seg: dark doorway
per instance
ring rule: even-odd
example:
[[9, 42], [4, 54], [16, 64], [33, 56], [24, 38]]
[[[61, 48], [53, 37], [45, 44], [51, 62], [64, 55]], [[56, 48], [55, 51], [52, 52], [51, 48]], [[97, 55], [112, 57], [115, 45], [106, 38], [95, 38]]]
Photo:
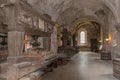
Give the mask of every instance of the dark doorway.
[[91, 51], [96, 52], [98, 52], [98, 43], [97, 39], [92, 39], [90, 40], [91, 44]]

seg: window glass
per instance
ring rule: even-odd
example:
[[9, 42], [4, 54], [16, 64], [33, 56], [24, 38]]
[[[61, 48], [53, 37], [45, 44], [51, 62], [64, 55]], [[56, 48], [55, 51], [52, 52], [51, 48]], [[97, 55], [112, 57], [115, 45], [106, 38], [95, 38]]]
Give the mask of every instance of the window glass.
[[81, 44], [85, 44], [86, 38], [86, 33], [83, 31], [81, 31], [80, 34], [80, 42]]

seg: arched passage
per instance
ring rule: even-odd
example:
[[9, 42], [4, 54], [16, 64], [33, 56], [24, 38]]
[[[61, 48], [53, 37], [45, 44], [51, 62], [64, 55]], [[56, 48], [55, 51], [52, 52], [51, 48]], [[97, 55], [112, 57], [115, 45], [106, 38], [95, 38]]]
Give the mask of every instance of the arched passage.
[[[101, 38], [101, 27], [99, 23], [97, 21], [88, 19], [82, 19], [77, 22], [75, 22], [75, 23], [71, 30], [72, 34], [76, 34], [76, 38], [77, 44], [75, 45], [79, 47], [79, 50], [84, 50], [88, 51], [92, 50], [93, 51], [97, 51], [99, 46], [101, 45], [99, 45], [99, 41]], [[82, 35], [83, 35], [81, 39], [81, 33], [82, 31]], [[83, 41], [82, 43], [80, 42]]]

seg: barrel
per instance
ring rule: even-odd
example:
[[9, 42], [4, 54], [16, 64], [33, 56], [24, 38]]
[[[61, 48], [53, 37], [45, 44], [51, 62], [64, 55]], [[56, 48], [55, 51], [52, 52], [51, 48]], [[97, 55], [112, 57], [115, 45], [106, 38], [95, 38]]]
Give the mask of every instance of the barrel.
[[111, 52], [103, 51], [101, 53], [101, 60], [111, 60]]
[[120, 58], [115, 58], [113, 61], [113, 73], [115, 74], [113, 74], [116, 78], [120, 79]]

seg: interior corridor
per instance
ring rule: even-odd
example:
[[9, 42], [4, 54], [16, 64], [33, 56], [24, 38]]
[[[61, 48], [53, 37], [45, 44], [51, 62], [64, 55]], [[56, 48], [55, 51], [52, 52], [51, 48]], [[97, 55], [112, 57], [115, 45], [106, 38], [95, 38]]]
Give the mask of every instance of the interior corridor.
[[0, 0], [0, 79], [11, 80], [115, 80], [120, 79], [120, 0]]
[[67, 65], [63, 66], [61, 66], [57, 68], [52, 72], [50, 72], [44, 76], [43, 75], [42, 80], [117, 80], [117, 79], [113, 77], [113, 73], [112, 62], [108, 60], [109, 61], [106, 61], [100, 60], [99, 54], [98, 53], [88, 52], [79, 52], [79, 54], [76, 54]]

